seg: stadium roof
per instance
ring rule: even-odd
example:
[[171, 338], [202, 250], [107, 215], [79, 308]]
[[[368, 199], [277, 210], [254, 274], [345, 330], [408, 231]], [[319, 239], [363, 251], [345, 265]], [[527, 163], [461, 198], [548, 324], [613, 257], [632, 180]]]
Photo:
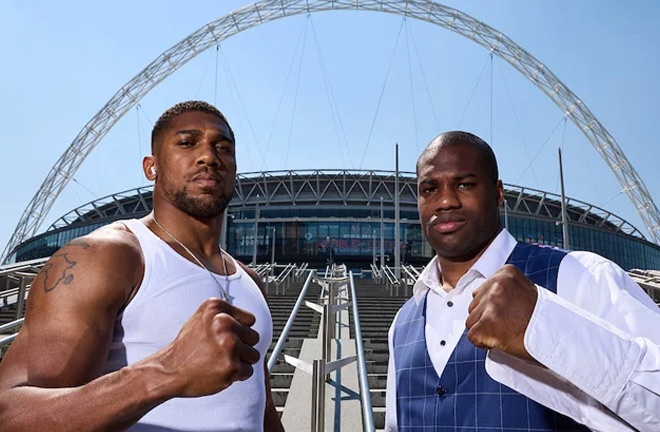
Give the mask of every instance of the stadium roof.
[[[393, 200], [395, 173], [391, 171], [351, 170], [294, 170], [259, 172], [238, 174], [233, 198], [230, 207], [253, 207], [258, 201], [260, 205], [311, 205], [328, 204], [351, 205], [370, 205], [379, 203], [382, 196], [388, 206]], [[103, 197], [78, 207], [58, 219], [49, 227], [48, 231], [104, 219], [117, 219], [151, 211], [152, 185], [128, 190]], [[505, 200], [509, 216], [526, 215], [547, 219], [561, 220], [561, 197], [557, 194], [505, 183]], [[621, 233], [645, 240], [644, 235], [635, 227], [617, 215], [594, 205], [575, 199], [567, 197], [567, 211], [570, 224], [583, 225]], [[400, 202], [402, 206], [416, 206], [417, 197], [415, 172], [400, 172]]]

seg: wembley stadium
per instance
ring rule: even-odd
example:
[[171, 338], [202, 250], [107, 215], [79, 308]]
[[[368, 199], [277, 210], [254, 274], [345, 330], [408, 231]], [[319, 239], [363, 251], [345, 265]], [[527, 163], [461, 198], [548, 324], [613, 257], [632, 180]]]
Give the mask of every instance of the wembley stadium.
[[[398, 143], [395, 170], [309, 169], [238, 173], [233, 196], [224, 215], [220, 245], [233, 256], [249, 265], [264, 283], [272, 318], [272, 341], [265, 358], [274, 405], [287, 431], [355, 430], [372, 432], [385, 430], [385, 406], [389, 356], [388, 329], [403, 304], [410, 298], [414, 284], [434, 253], [423, 237], [417, 205], [417, 180], [414, 172], [399, 172]], [[643, 181], [614, 138], [581, 99], [544, 64], [502, 32], [458, 10], [433, 1], [371, 0], [332, 1], [326, 0], [265, 0], [243, 7], [207, 23], [159, 55], [117, 91], [82, 128], [47, 175], [20, 218], [0, 260], [0, 362], [23, 325], [33, 283], [41, 270], [48, 271], [47, 259], [69, 241], [111, 223], [147, 215], [152, 209], [153, 186], [137, 187], [97, 198], [60, 216], [45, 231], [41, 228], [53, 205], [69, 182], [86, 158], [122, 117], [135, 108], [140, 125], [141, 100], [156, 86], [202, 52], [215, 48], [216, 86], [220, 43], [239, 33], [279, 19], [328, 11], [368, 11], [400, 16], [402, 25], [412, 19], [462, 35], [487, 50], [490, 64], [490, 123], [492, 137], [493, 109], [493, 56], [500, 59], [522, 75], [560, 110], [561, 118], [554, 129], [571, 122], [604, 160], [641, 218], [640, 229], [616, 214], [588, 202], [521, 185], [505, 184], [501, 223], [518, 241], [563, 249], [593, 251], [620, 265], [653, 301], [660, 306], [660, 213]], [[446, 390], [438, 385], [433, 396], [443, 397]], [[277, 166], [312, 166], [306, 158], [302, 164]], [[248, 169], [261, 170], [271, 165], [263, 164]], [[51, 328], [53, 336], [67, 328]], [[108, 190], [129, 188], [131, 182]], [[380, 166], [370, 159], [368, 167]]]
[[[395, 213], [396, 177], [394, 172], [382, 171], [308, 170], [304, 171], [279, 171], [239, 174], [227, 214], [222, 244], [232, 255], [246, 262], [306, 263], [313, 268], [320, 268], [333, 261], [344, 263], [351, 268], [368, 269], [371, 264], [394, 266], [398, 243], [400, 263], [422, 267], [432, 257], [433, 251], [423, 238], [417, 208], [417, 187], [414, 173], [401, 173], [399, 177], [399, 216]], [[646, 240], [639, 230], [623, 219], [605, 210], [584, 202], [568, 198], [567, 203], [570, 249], [592, 251], [611, 259], [625, 269], [660, 269], [660, 246]], [[75, 209], [58, 219], [44, 232], [22, 243], [16, 250], [14, 260], [18, 262], [49, 256], [68, 241], [116, 220], [142, 217], [152, 210], [152, 187], [141, 187], [103, 197]], [[548, 192], [506, 184], [505, 189], [505, 204], [501, 210], [502, 224], [520, 241], [563, 248], [561, 197]], [[397, 223], [399, 227], [399, 242], [396, 238]]]

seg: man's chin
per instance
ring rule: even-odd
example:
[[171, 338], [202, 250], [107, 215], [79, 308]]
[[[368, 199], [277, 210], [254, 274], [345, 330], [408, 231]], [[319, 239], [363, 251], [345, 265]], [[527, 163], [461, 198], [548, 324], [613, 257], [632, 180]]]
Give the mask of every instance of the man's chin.
[[458, 241], [456, 242], [448, 243], [444, 243], [440, 245], [435, 245], [434, 249], [437, 255], [441, 258], [446, 260], [459, 262], [462, 261], [468, 261], [475, 256], [479, 251], [469, 250], [465, 248], [465, 242]]
[[228, 204], [228, 200], [215, 198], [211, 199], [189, 199], [179, 200], [175, 203], [177, 208], [193, 217], [200, 219], [210, 219], [218, 217], [224, 212]]

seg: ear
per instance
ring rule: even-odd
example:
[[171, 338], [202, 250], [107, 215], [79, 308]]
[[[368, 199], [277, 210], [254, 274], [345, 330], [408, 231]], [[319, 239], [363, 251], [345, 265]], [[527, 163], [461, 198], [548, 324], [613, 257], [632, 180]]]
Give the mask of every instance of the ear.
[[504, 197], [503, 184], [501, 180], [498, 180], [496, 184], [497, 204], [498, 208], [502, 206], [504, 199]]
[[156, 181], [157, 175], [154, 156], [150, 155], [144, 157], [142, 163], [143, 171], [146, 178], [151, 181]]

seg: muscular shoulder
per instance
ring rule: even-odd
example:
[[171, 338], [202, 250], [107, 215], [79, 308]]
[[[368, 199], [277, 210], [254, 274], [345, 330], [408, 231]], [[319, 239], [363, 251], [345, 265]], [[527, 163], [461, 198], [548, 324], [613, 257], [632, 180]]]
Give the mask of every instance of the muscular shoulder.
[[114, 222], [114, 223], [101, 227], [92, 232], [87, 235], [74, 240], [73, 242], [86, 242], [98, 248], [105, 253], [120, 253], [141, 256], [140, 246], [136, 236], [121, 222]]
[[112, 336], [116, 317], [141, 277], [143, 265], [140, 250], [136, 237], [121, 224], [113, 224], [71, 241], [51, 256], [30, 286], [24, 325], [3, 361], [4, 371], [0, 371], [0, 387], [9, 387], [28, 383], [40, 386], [77, 386], [89, 381], [101, 374]]
[[108, 301], [121, 303], [141, 279], [143, 271], [143, 259], [137, 238], [121, 223], [115, 223], [98, 229], [87, 235], [72, 240], [53, 254], [44, 266], [33, 286], [33, 295], [38, 291], [54, 294], [55, 290], [62, 291], [63, 287], [75, 288], [76, 297], [82, 300], [87, 296], [99, 297]]

